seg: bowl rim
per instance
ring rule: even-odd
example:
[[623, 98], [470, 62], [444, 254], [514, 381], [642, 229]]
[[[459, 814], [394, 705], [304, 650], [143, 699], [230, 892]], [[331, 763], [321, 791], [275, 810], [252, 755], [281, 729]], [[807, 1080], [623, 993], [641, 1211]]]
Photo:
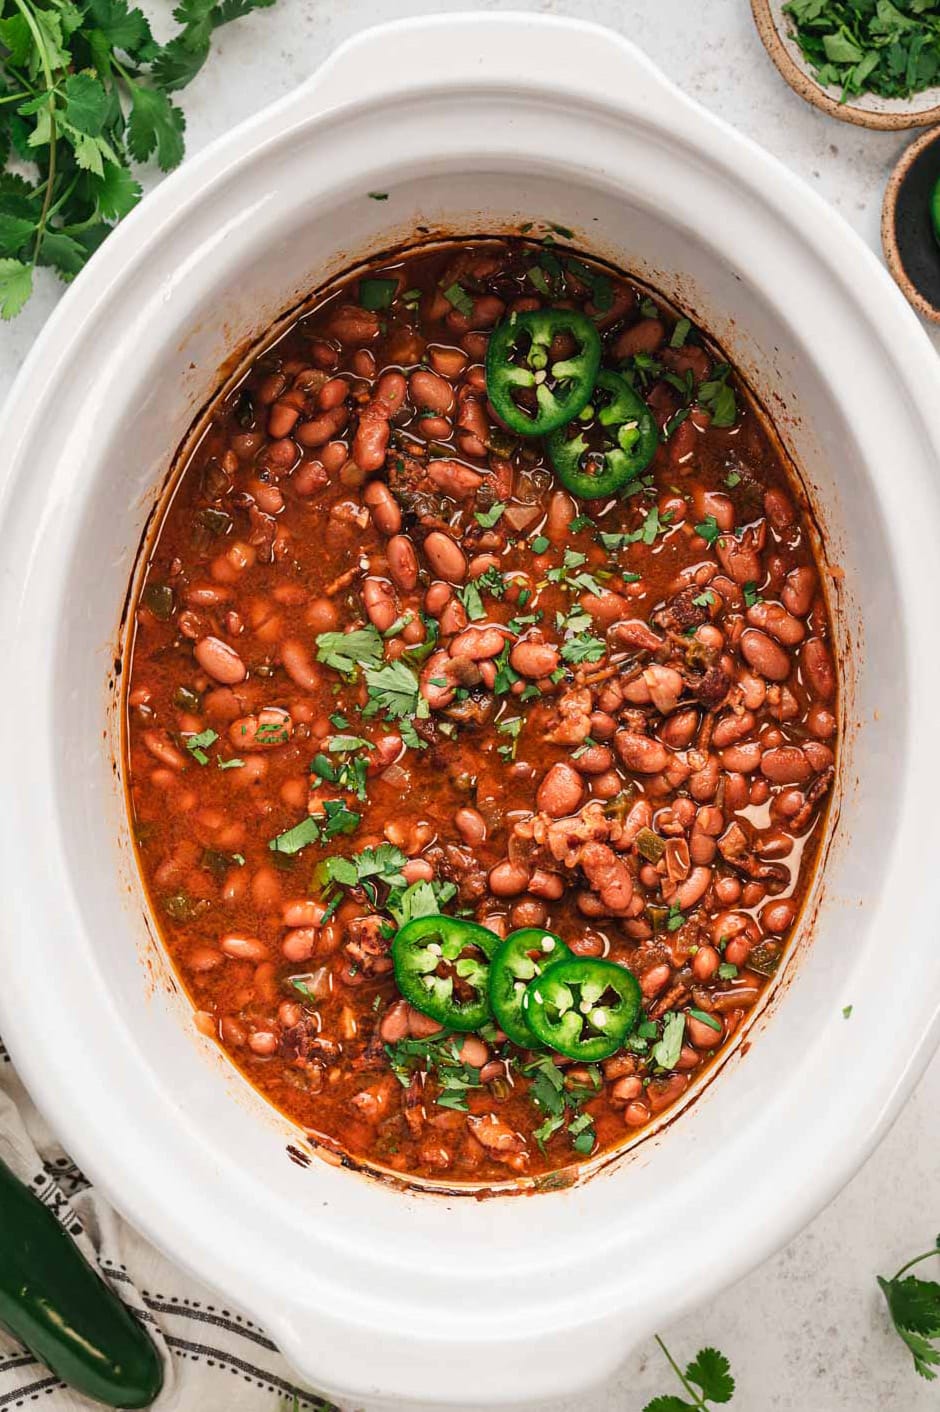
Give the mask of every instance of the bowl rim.
[[773, 9], [772, 0], [751, 0], [752, 13], [759, 36], [774, 65], [792, 90], [800, 97], [827, 115], [840, 121], [874, 130], [898, 131], [940, 122], [940, 103], [933, 103], [928, 107], [916, 108], [914, 99], [893, 101], [908, 106], [887, 111], [868, 109], [851, 102], [841, 102], [823, 85], [795, 61], [783, 39]]
[[923, 133], [907, 146], [894, 167], [886, 187], [882, 205], [881, 236], [885, 260], [892, 275], [902, 292], [918, 314], [932, 322], [940, 324], [940, 306], [930, 302], [910, 277], [904, 264], [897, 238], [897, 204], [904, 181], [911, 167], [924, 150], [940, 141], [940, 125]]

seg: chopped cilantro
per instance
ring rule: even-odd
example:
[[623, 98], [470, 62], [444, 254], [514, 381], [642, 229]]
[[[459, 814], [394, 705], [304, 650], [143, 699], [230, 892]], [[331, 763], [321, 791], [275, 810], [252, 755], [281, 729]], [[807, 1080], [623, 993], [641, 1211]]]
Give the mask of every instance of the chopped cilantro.
[[444, 296], [454, 309], [466, 317], [472, 316], [473, 310], [473, 300], [462, 287], [459, 283], [455, 282], [443, 291]]
[[205, 748], [210, 746], [219, 739], [218, 733], [210, 728], [198, 733], [188, 735], [184, 737], [185, 747], [200, 766], [208, 765], [209, 756], [205, 753]]
[[507, 507], [505, 502], [496, 501], [488, 510], [478, 511], [475, 512], [475, 518], [480, 526], [484, 528], [491, 528], [496, 525]]
[[537, 535], [531, 542], [530, 546], [534, 554], [540, 555], [550, 548], [550, 541], [545, 535]]
[[670, 340], [670, 347], [674, 349], [681, 348], [685, 343], [691, 330], [691, 321], [685, 317], [678, 320], [673, 330]]
[[704, 520], [694, 526], [695, 532], [709, 544], [713, 544], [718, 538], [721, 532], [716, 519], [713, 515], [707, 515]]
[[420, 696], [419, 683], [415, 674], [401, 659], [376, 668], [366, 667], [365, 674], [369, 698], [369, 702], [363, 713], [368, 717], [383, 709], [392, 718], [412, 717], [419, 713], [424, 699]]
[[376, 666], [384, 660], [384, 646], [381, 633], [371, 623], [367, 627], [346, 633], [331, 631], [317, 635], [317, 660], [347, 677], [354, 675], [358, 666]]
[[671, 1010], [665, 1015], [662, 1038], [653, 1046], [652, 1057], [655, 1064], [663, 1069], [674, 1069], [681, 1051], [686, 1022], [685, 1015]]

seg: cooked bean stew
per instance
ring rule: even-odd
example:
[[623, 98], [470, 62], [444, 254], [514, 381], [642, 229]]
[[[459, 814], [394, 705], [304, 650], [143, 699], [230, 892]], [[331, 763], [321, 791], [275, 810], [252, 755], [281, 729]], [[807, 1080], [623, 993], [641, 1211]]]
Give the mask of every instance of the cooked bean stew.
[[220, 397], [159, 529], [138, 600], [127, 700], [129, 786], [141, 864], [164, 940], [193, 1000], [198, 1030], [219, 1041], [250, 1081], [325, 1148], [367, 1164], [442, 1182], [519, 1180], [574, 1166], [633, 1137], [679, 1099], [740, 1028], [774, 976], [813, 872], [834, 774], [837, 686], [826, 601], [807, 512], [776, 441], [735, 373], [699, 330], [624, 276], [550, 242], [506, 238], [418, 249], [338, 284], [260, 355], [237, 387]]

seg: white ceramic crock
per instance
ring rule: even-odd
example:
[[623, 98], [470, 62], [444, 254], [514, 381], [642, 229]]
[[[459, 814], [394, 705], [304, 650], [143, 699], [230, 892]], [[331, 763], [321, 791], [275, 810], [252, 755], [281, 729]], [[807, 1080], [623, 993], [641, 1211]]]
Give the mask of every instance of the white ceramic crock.
[[[634, 1342], [743, 1273], [786, 1240], [836, 1192], [880, 1138], [935, 1042], [940, 965], [933, 883], [940, 849], [933, 743], [940, 677], [936, 638], [940, 569], [927, 530], [939, 522], [940, 372], [925, 336], [885, 273], [839, 218], [780, 165], [676, 91], [637, 50], [610, 32], [569, 21], [479, 14], [409, 22], [365, 34], [342, 48], [314, 80], [188, 163], [121, 226], [64, 298], [23, 369], [0, 430], [6, 472], [0, 499], [3, 771], [0, 1029], [34, 1096], [75, 1157], [141, 1232], [260, 1320], [311, 1384], [358, 1405], [492, 1406], [583, 1389], [612, 1369]], [[214, 387], [225, 356], [326, 277], [426, 225], [461, 232], [497, 231], [539, 217], [574, 229], [576, 242], [649, 278], [716, 333], [775, 413], [821, 518], [832, 562], [845, 571], [837, 592], [847, 728], [835, 838], [799, 946], [749, 1042], [679, 1120], [573, 1191], [486, 1201], [403, 1192], [314, 1160], [306, 1169], [286, 1157], [291, 1131], [198, 1035], [146, 929], [112, 749], [114, 643], [139, 540], [175, 446]]]

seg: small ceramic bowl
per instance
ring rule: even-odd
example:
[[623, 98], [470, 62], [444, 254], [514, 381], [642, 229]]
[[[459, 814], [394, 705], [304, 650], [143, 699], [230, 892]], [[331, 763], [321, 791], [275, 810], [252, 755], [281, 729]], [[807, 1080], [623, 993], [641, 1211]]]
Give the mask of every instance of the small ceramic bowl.
[[940, 177], [940, 126], [921, 136], [906, 149], [892, 174], [885, 193], [882, 214], [882, 240], [885, 257], [894, 278], [912, 305], [920, 314], [934, 322], [940, 323], [940, 245], [934, 231], [930, 213], [930, 197]]
[[751, 0], [752, 10], [760, 38], [781, 75], [798, 95], [828, 115], [842, 121], [874, 129], [897, 130], [940, 122], [940, 87], [935, 86], [908, 99], [888, 99], [872, 94], [863, 95], [843, 103], [839, 87], [821, 85], [791, 34], [789, 20], [784, 11], [786, 0]]

